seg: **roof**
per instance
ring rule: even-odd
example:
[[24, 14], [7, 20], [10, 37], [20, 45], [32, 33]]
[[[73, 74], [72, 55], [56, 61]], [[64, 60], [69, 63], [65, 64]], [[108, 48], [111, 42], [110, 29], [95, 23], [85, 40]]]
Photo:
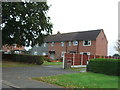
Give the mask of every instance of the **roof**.
[[50, 35], [45, 38], [45, 42], [55, 42], [68, 41], [82, 40], [96, 40], [96, 39], [99, 34], [103, 29], [98, 29], [100, 30], [96, 30], [82, 31], [78, 32], [64, 33], [62, 34], [58, 33], [60, 34]]

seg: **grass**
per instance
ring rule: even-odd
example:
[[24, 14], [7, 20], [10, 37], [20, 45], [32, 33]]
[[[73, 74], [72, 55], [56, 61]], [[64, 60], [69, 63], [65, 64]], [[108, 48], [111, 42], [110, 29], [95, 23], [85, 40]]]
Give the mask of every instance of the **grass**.
[[2, 62], [0, 62], [0, 67], [2, 67]]
[[16, 62], [8, 61], [2, 61], [2, 66], [0, 63], [0, 67], [27, 67], [36, 66], [40, 66], [38, 65], [32, 64], [28, 64]]
[[59, 75], [55, 76], [43, 77], [32, 78], [32, 80], [36, 80], [45, 82], [61, 86], [67, 88], [118, 88], [118, 77], [116, 76], [110, 76], [102, 74], [93, 73], [89, 72], [85, 72], [83, 73], [77, 73], [71, 74]]
[[62, 62], [44, 62], [43, 65], [62, 65]]

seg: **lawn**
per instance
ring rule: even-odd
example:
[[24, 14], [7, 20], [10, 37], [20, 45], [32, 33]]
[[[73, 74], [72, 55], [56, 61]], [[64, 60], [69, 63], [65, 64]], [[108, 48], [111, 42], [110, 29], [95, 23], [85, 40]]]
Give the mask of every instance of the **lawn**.
[[44, 62], [43, 65], [62, 65], [62, 62]]
[[38, 65], [32, 64], [28, 64], [16, 62], [8, 61], [2, 61], [2, 66], [0, 63], [0, 67], [27, 67], [36, 66], [40, 66]]
[[89, 72], [85, 72], [83, 73], [76, 73], [72, 74], [58, 75], [56, 76], [42, 77], [33, 78], [31, 79], [41, 81], [45, 82], [61, 86], [67, 88], [118, 88], [118, 77], [116, 76], [110, 76], [102, 74], [93, 73]]

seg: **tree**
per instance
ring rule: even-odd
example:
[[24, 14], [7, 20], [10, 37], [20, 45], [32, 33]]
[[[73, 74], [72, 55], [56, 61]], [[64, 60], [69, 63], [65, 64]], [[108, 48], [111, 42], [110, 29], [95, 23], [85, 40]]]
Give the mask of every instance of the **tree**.
[[118, 54], [114, 54], [113, 57], [120, 57], [120, 55]]
[[7, 44], [10, 45], [17, 44], [21, 46], [21, 45], [25, 46], [29, 46], [29, 45], [33, 46], [37, 44], [39, 44], [39, 45], [43, 43], [44, 39], [47, 35], [52, 34], [52, 28], [53, 26], [51, 22], [50, 21], [50, 17], [46, 15], [49, 9], [49, 7], [46, 2], [28, 2], [30, 3], [24, 2], [3, 2], [2, 5], [2, 43], [3, 45]]
[[119, 54], [120, 52], [120, 41], [119, 39], [116, 43], [115, 50], [116, 48], [116, 52], [117, 50]]

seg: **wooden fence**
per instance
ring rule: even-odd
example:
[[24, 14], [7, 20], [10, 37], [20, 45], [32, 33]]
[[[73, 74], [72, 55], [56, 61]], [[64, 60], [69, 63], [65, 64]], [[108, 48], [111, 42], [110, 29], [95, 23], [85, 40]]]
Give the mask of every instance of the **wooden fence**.
[[88, 61], [92, 59], [99, 58], [107, 58], [116, 59], [120, 59], [120, 57], [104, 56], [92, 55], [85, 55], [73, 53], [74, 54], [69, 53], [65, 53], [63, 59], [63, 69], [66, 63], [67, 64], [74, 66], [77, 65], [87, 65]]

